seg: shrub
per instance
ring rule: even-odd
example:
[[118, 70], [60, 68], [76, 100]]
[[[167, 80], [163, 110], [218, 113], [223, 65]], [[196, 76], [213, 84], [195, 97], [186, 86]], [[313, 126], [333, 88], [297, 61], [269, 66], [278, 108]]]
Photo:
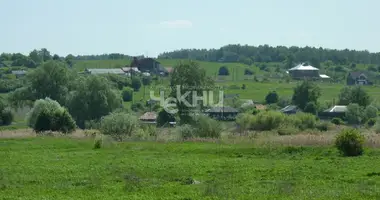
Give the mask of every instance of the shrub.
[[334, 118], [331, 120], [331, 124], [332, 123], [336, 125], [340, 125], [344, 124], [343, 120], [340, 118]]
[[249, 129], [250, 128], [253, 121], [254, 116], [250, 114], [246, 113], [240, 113], [242, 114], [238, 114], [236, 118], [236, 123], [238, 126], [240, 132], [242, 132]]
[[127, 102], [132, 101], [133, 95], [133, 89], [131, 88], [125, 87], [122, 92], [122, 95], [123, 101]]
[[358, 156], [363, 154], [363, 152], [364, 136], [360, 134], [358, 130], [356, 129], [345, 129], [340, 132], [337, 137], [335, 141], [335, 145], [342, 155], [347, 156]]
[[33, 130], [37, 132], [50, 131], [59, 131], [65, 133], [69, 133], [75, 130], [76, 126], [75, 122], [71, 116], [66, 109], [60, 105], [57, 101], [51, 100], [49, 97], [44, 99], [40, 99], [35, 102], [33, 107], [31, 111], [27, 115], [27, 123], [29, 127], [33, 128]]
[[218, 75], [221, 76], [228, 76], [229, 75], [229, 71], [227, 67], [225, 66], [223, 66], [219, 68], [219, 70]]
[[366, 121], [367, 121], [372, 118], [376, 118], [377, 117], [377, 113], [378, 111], [377, 107], [373, 106], [374, 105], [371, 105], [367, 106], [364, 110], [364, 117]]
[[261, 112], [254, 116], [253, 120], [252, 121], [252, 129], [255, 130], [262, 131], [276, 129], [285, 121], [285, 116], [283, 113], [275, 111], [263, 111], [265, 112]]
[[102, 145], [102, 138], [95, 138], [94, 142], [93, 149], [100, 149]]
[[147, 86], [145, 85], [150, 85], [152, 81], [152, 80], [151, 76], [144, 76], [143, 75], [142, 80], [143, 85]]
[[135, 111], [136, 112], [141, 111], [145, 109], [144, 104], [141, 102], [135, 102], [137, 103], [133, 103], [131, 106], [131, 110]]
[[375, 118], [372, 118], [368, 119], [366, 123], [367, 127], [373, 127], [376, 123], [376, 119]]
[[189, 124], [185, 124], [181, 126], [176, 127], [177, 131], [182, 139], [189, 139], [194, 137], [195, 136], [195, 132], [194, 128], [190, 125]]
[[271, 91], [273, 92], [269, 92], [265, 98], [266, 103], [269, 104], [277, 103], [279, 99], [279, 97], [276, 91]]
[[277, 133], [280, 135], [291, 135], [295, 134], [299, 132], [299, 130], [296, 126], [292, 125], [288, 125], [284, 124], [285, 125], [281, 125], [277, 130]]
[[135, 91], [139, 91], [139, 88], [140, 90], [142, 84], [140, 78], [136, 77], [133, 77], [132, 80], [131, 85], [134, 90]]
[[308, 129], [313, 129], [315, 128], [317, 123], [317, 117], [309, 113], [298, 113], [294, 116], [299, 119], [297, 124], [296, 125], [299, 129], [303, 130]]
[[138, 126], [138, 121], [137, 117], [131, 114], [127, 113], [112, 113], [102, 118], [100, 125], [100, 130], [102, 134], [106, 135], [110, 135], [116, 138], [117, 139], [122, 140], [124, 136], [131, 136], [133, 132], [137, 130]]
[[1, 111], [0, 121], [1, 121], [0, 125], [10, 125], [12, 122], [14, 118], [14, 116], [10, 109], [8, 108], [6, 108]]
[[378, 118], [374, 126], [375, 131], [377, 134], [380, 133], [380, 119]]
[[316, 125], [316, 129], [318, 129], [320, 131], [327, 131], [331, 129], [332, 128], [332, 124], [329, 122], [318, 122]]
[[223, 130], [222, 124], [218, 121], [206, 116], [201, 115], [194, 118], [193, 126], [195, 129], [195, 136], [205, 138], [220, 138], [222, 130]]

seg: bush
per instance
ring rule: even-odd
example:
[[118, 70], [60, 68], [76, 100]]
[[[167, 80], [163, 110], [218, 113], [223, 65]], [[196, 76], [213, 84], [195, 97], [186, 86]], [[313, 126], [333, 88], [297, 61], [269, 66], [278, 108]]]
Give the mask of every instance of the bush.
[[122, 95], [123, 101], [127, 102], [132, 101], [133, 95], [133, 89], [131, 88], [125, 87], [122, 92]]
[[308, 113], [296, 113], [298, 114], [294, 115], [298, 119], [295, 125], [300, 129], [302, 130], [309, 129], [314, 129], [316, 127], [317, 123], [317, 119], [315, 115]]
[[318, 129], [320, 131], [327, 131], [331, 129], [332, 128], [332, 124], [329, 122], [320, 122], [316, 124], [316, 129]]
[[367, 127], [373, 127], [376, 123], [376, 119], [375, 118], [372, 118], [368, 119], [366, 123]]
[[221, 133], [223, 130], [222, 124], [220, 122], [213, 119], [209, 117], [201, 115], [202, 116], [199, 116], [195, 117], [193, 126], [195, 129], [195, 136], [205, 138], [220, 138], [221, 134]]
[[131, 85], [134, 90], [135, 91], [139, 91], [139, 88], [140, 90], [142, 84], [140, 78], [136, 77], [133, 77], [132, 80]]
[[223, 66], [219, 68], [219, 70], [218, 75], [221, 76], [228, 76], [229, 75], [229, 71], [227, 67], [225, 66]]
[[285, 117], [286, 117], [283, 113], [275, 111], [263, 111], [265, 112], [261, 112], [254, 116], [253, 120], [252, 121], [252, 129], [255, 130], [260, 131], [264, 131], [276, 129], [285, 121]]
[[247, 130], [250, 129], [253, 121], [254, 116], [250, 114], [246, 113], [240, 113], [242, 114], [238, 114], [236, 118], [236, 123], [238, 126], [239, 131], [242, 132]]
[[377, 134], [380, 133], [380, 119], [378, 118], [374, 126], [375, 131]]
[[66, 109], [60, 105], [57, 101], [51, 100], [49, 97], [44, 99], [40, 99], [35, 102], [33, 107], [31, 111], [27, 115], [27, 123], [29, 127], [33, 128], [33, 130], [37, 132], [50, 131], [57, 131], [65, 133], [69, 133], [74, 131], [76, 127], [75, 121], [73, 119]]
[[331, 120], [331, 124], [332, 123], [336, 125], [340, 125], [344, 124], [344, 121], [340, 118], [334, 118]]
[[265, 98], [266, 103], [269, 104], [273, 104], [278, 102], [279, 98], [279, 97], [276, 91], [271, 91], [273, 92], [269, 92]]
[[135, 116], [131, 114], [127, 113], [112, 113], [102, 118], [100, 125], [100, 130], [102, 134], [106, 135], [110, 135], [116, 138], [117, 139], [122, 140], [124, 136], [132, 136], [132, 133], [137, 130], [138, 126], [138, 118]]
[[2, 110], [0, 114], [1, 114], [0, 119], [0, 123], [1, 121], [0, 125], [8, 125], [12, 124], [13, 118], [14, 120], [14, 116], [13, 114], [9, 108], [6, 108]]
[[138, 112], [141, 111], [145, 109], [144, 104], [141, 102], [137, 102], [131, 105], [131, 110], [136, 111], [134, 112]]
[[299, 132], [299, 130], [296, 126], [292, 125], [282, 125], [277, 129], [277, 133], [280, 135], [291, 135], [295, 134]]
[[195, 135], [195, 131], [193, 127], [191, 125], [185, 124], [186, 125], [179, 126], [177, 127], [177, 131], [179, 134], [181, 138], [186, 140], [187, 139], [193, 138]]
[[366, 121], [370, 120], [371, 118], [375, 118], [377, 117], [377, 113], [378, 111], [377, 107], [373, 106], [374, 105], [371, 105], [367, 106], [364, 110], [364, 117]]
[[152, 81], [152, 80], [151, 76], [144, 76], [143, 78], [142, 76], [142, 81], [143, 85], [146, 85], [144, 86], [149, 85], [150, 85]]
[[358, 156], [362, 155], [364, 150], [363, 149], [364, 140], [365, 140], [363, 135], [361, 135], [357, 129], [345, 129], [340, 132], [335, 141], [335, 147], [339, 150], [342, 155], [347, 156]]

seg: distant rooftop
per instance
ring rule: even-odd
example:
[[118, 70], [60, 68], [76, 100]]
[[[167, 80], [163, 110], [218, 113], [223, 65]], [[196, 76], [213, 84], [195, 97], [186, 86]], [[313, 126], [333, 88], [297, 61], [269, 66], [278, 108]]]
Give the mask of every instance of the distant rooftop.
[[324, 111], [327, 112], [346, 112], [347, 110], [347, 106], [337, 105], [333, 106], [333, 107], [326, 110]]
[[319, 69], [314, 67], [310, 65], [303, 66], [305, 65], [302, 64], [304, 63], [300, 64], [288, 70], [288, 71], [301, 70], [319, 70]]
[[125, 74], [125, 73], [122, 69], [118, 68], [114, 68], [112, 69], [86, 69], [86, 71], [92, 74], [108, 74], [106, 73], [115, 74]]

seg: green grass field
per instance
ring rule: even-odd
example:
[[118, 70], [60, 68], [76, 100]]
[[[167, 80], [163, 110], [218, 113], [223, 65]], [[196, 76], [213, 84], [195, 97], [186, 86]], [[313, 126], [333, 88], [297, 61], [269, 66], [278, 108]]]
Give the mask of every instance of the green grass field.
[[143, 200], [158, 199], [293, 199], [379, 199], [380, 172], [378, 168], [380, 164], [380, 150], [368, 149], [363, 157], [349, 158], [340, 157], [334, 148], [326, 147], [259, 147], [252, 145], [242, 145], [192, 142], [182, 143], [131, 142], [112, 144], [97, 150], [92, 149], [94, 140], [44, 137], [24, 139], [0, 139], [0, 189], [1, 199], [139, 199]]

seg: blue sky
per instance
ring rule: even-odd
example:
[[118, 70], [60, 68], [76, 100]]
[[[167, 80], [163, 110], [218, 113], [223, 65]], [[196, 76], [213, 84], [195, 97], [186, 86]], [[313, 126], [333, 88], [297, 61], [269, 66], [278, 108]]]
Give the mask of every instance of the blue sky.
[[67, 0], [0, 0], [0, 17], [1, 21], [0, 36], [0, 52], [15, 52], [28, 53], [33, 49], [46, 48], [53, 53], [64, 56], [70, 53], [75, 55], [82, 54], [122, 53], [130, 55], [139, 55], [156, 56], [161, 52], [184, 48], [218, 48], [227, 44], [238, 44], [260, 45], [311, 46], [342, 49], [346, 48], [380, 52], [380, 26], [376, 14], [380, 5], [380, 1], [376, 0], [313, 0], [236, 0], [232, 1], [214, 0]]

